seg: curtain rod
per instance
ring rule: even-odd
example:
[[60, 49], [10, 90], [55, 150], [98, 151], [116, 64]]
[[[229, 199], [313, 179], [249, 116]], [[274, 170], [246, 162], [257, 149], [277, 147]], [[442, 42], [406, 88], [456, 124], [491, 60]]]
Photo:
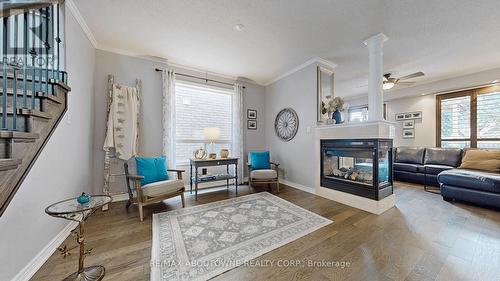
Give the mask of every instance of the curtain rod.
[[[236, 85], [234, 84], [233, 84], [216, 80], [200, 77], [192, 75], [184, 74], [180, 73], [176, 73], [174, 74], [178, 75], [191, 78], [199, 79], [204, 80], [207, 82], [213, 82], [227, 85], [232, 86]], [[156, 73], [157, 72], [160, 72], [164, 70], [157, 68], [155, 68]], [[244, 89], [247, 87], [243, 86]]]

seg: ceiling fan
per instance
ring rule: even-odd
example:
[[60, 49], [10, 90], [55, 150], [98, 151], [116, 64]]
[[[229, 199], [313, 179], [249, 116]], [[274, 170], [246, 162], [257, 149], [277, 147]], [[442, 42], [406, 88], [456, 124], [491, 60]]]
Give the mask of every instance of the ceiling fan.
[[399, 85], [405, 85], [409, 86], [414, 84], [416, 82], [406, 82], [401, 80], [406, 80], [426, 75], [422, 72], [417, 72], [401, 77], [397, 78], [391, 77], [391, 73], [387, 73], [383, 75], [383, 89], [386, 90], [393, 88], [396, 84]]

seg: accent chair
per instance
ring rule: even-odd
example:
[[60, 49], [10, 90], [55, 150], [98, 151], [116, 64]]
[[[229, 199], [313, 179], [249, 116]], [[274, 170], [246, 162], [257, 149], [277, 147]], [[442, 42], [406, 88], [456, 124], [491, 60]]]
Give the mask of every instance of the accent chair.
[[[184, 196], [185, 187], [182, 178], [182, 174], [185, 170], [169, 169], [166, 168], [166, 157], [150, 158], [145, 158], [136, 156], [129, 159], [124, 165], [129, 197], [126, 207], [127, 209], [132, 204], [138, 205], [140, 217], [140, 220], [143, 221], [143, 207], [160, 202], [166, 199], [181, 195], [182, 207], [185, 207]], [[167, 172], [174, 172], [177, 174], [176, 178], [170, 178]], [[134, 198], [134, 191], [136, 195]]]
[[248, 168], [249, 184], [251, 186], [254, 184], [268, 184], [268, 186], [275, 183], [278, 194], [279, 192], [279, 163], [273, 162], [270, 161], [270, 151], [264, 151], [262, 152], [249, 152], [248, 158], [249, 162], [247, 164]]

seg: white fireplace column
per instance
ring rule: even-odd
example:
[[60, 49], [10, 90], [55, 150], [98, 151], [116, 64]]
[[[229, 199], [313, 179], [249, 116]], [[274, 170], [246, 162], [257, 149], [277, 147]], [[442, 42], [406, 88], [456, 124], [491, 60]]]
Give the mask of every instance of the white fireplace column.
[[382, 33], [373, 36], [363, 42], [368, 48], [369, 54], [369, 68], [368, 91], [368, 121], [380, 121], [384, 120], [383, 115], [383, 47], [383, 43], [388, 40], [388, 37]]

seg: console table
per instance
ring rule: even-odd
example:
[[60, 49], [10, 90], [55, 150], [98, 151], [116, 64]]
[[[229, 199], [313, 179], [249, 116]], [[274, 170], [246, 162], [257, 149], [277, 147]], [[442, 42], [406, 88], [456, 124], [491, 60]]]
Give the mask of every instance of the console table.
[[[237, 196], [238, 186], [238, 158], [222, 158], [220, 159], [190, 159], [190, 191], [192, 194], [193, 185], [194, 183], [195, 191], [195, 200], [197, 200], [198, 186], [199, 183], [211, 182], [215, 181], [226, 180], [226, 185], [229, 189], [229, 180], [234, 178], [235, 182], [236, 197]], [[214, 166], [223, 166], [226, 165], [226, 173], [224, 174], [213, 175], [209, 178], [200, 178], [198, 172], [198, 168]], [[229, 172], [229, 166], [234, 164], [235, 168], [235, 173], [234, 175]], [[193, 176], [193, 167], [195, 172]]]

